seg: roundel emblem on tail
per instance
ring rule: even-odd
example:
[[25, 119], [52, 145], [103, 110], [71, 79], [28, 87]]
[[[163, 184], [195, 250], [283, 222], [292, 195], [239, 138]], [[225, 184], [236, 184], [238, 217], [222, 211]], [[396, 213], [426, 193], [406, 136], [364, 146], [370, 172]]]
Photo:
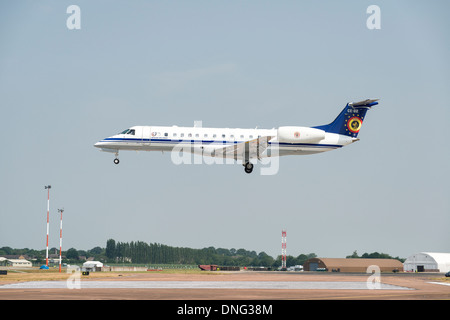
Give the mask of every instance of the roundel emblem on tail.
[[358, 117], [351, 117], [347, 122], [347, 126], [350, 131], [354, 133], [360, 132], [359, 131], [360, 129], [362, 124], [362, 120]]
[[294, 133], [294, 137], [297, 138], [301, 137], [300, 136], [300, 134], [298, 131]]

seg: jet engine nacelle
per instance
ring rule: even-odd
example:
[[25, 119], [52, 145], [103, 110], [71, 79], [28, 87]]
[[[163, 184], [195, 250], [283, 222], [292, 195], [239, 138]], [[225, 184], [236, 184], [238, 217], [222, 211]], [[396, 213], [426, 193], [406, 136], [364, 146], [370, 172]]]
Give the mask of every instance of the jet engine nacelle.
[[318, 129], [307, 127], [300, 127], [287, 126], [283, 127], [278, 127], [278, 141], [286, 143], [311, 143], [318, 142], [325, 138], [325, 131]]

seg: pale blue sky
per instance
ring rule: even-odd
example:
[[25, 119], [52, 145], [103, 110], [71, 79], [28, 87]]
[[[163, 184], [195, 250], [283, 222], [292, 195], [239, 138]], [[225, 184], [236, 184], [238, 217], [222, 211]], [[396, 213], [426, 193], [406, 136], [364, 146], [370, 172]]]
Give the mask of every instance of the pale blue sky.
[[[106, 240], [156, 242], [174, 246], [201, 248], [209, 246], [263, 251], [275, 257], [281, 253], [281, 229], [287, 228], [287, 254], [314, 253], [323, 257], [343, 257], [350, 254], [378, 251], [405, 257], [419, 251], [450, 252], [449, 153], [450, 50], [448, 1], [401, 1], [233, 1], [1, 1], [0, 6], [0, 102], [3, 145], [0, 163], [0, 246], [45, 248], [47, 194], [43, 185], [51, 184], [51, 208], [50, 247], [59, 247], [58, 208], [65, 207], [63, 250], [73, 247], [83, 249], [106, 245]], [[360, 134], [361, 141], [342, 149], [319, 155], [281, 158], [277, 176], [246, 175], [241, 165], [173, 165], [169, 154], [122, 152], [120, 166], [113, 165], [113, 155], [97, 151], [93, 143], [133, 125], [168, 125], [191, 126], [196, 119], [211, 127], [271, 128], [286, 125], [314, 126], [331, 122], [347, 102], [379, 97], [380, 104], [370, 110]], [[366, 29], [367, 7], [373, 3], [381, 8], [381, 30]], [[66, 29], [67, 9], [72, 3], [81, 7], [81, 30]]]

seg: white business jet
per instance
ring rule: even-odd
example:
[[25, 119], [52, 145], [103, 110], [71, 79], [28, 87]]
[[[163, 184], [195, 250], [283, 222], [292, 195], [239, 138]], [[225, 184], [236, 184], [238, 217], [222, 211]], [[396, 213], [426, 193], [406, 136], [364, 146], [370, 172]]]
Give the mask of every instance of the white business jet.
[[377, 104], [378, 99], [368, 99], [363, 101], [348, 103], [334, 121], [329, 124], [314, 127], [284, 126], [277, 129], [204, 128], [196, 126], [192, 127], [165, 126], [133, 126], [116, 135], [109, 137], [97, 142], [94, 146], [106, 152], [115, 153], [114, 163], [119, 164], [119, 150], [153, 151], [188, 152], [204, 156], [238, 160], [242, 162], [246, 173], [251, 173], [253, 169], [253, 163], [263, 158], [288, 155], [305, 155], [323, 152], [341, 148], [359, 140], [357, 137], [368, 109]]

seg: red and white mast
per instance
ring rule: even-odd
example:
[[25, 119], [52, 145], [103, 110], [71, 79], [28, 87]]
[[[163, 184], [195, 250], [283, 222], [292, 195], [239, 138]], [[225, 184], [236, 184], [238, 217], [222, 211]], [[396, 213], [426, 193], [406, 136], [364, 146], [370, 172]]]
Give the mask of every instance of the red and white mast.
[[49, 186], [45, 186], [45, 190], [46, 188], [48, 191], [47, 211], [47, 228], [46, 245], [46, 266], [48, 266], [48, 252], [49, 228], [49, 193], [51, 186], [52, 185], [47, 185]]
[[62, 244], [62, 217], [64, 210], [65, 209], [58, 209], [58, 213], [59, 211], [61, 216], [60, 225], [60, 242], [59, 259], [59, 271], [61, 274], [61, 260]]
[[282, 230], [282, 264], [281, 268], [282, 270], [286, 270], [286, 230]]

